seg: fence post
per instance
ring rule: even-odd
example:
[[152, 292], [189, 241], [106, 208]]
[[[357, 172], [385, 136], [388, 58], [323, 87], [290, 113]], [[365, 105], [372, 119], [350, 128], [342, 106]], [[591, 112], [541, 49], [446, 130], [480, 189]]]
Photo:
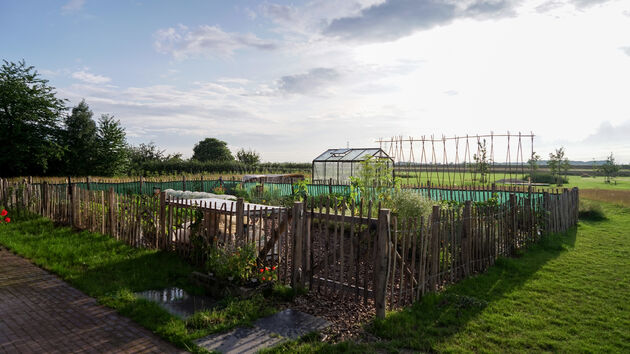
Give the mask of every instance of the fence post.
[[183, 191], [186, 191], [186, 179], [185, 175], [182, 175]]
[[140, 178], [139, 183], [139, 194], [143, 194], [143, 191], [144, 179], [142, 175], [140, 175], [139, 178]]
[[86, 182], [87, 190], [91, 190], [91, 180], [90, 176], [86, 176]]
[[110, 187], [107, 197], [109, 206], [108, 215], [109, 228], [108, 232], [109, 232], [111, 237], [117, 238], [116, 231], [116, 219], [115, 217], [117, 209], [114, 188]]
[[156, 249], [159, 249], [159, 240], [165, 240], [166, 218], [166, 192], [161, 191], [159, 197], [160, 208], [159, 211], [159, 232], [157, 233], [156, 244]]
[[48, 188], [48, 184], [45, 180], [42, 185], [42, 195], [41, 199], [42, 201], [41, 214], [46, 217], [49, 217], [49, 212], [48, 208], [49, 202]]
[[332, 186], [332, 178], [329, 178], [329, 194], [332, 194], [333, 193]]
[[376, 254], [376, 258], [374, 262], [374, 299], [376, 311], [376, 317], [381, 319], [385, 318], [387, 284], [390, 274], [391, 241], [390, 226], [390, 217], [391, 213], [389, 209], [380, 209], [378, 216], [378, 226]]
[[302, 254], [304, 238], [304, 210], [302, 202], [294, 202], [292, 210], [292, 214], [293, 220], [292, 224], [294, 227], [293, 231], [292, 250], [292, 270], [291, 285], [293, 289], [304, 286], [303, 265], [303, 254]]
[[238, 199], [237, 197], [236, 210], [236, 243], [240, 242], [242, 240], [244, 231], [244, 203], [243, 198], [239, 197]]
[[471, 225], [471, 211], [472, 201], [468, 200], [465, 203], [463, 211], [463, 218], [462, 243], [462, 254], [463, 258], [462, 262], [464, 267], [464, 274], [466, 277], [470, 274], [471, 238], [472, 232]]
[[440, 229], [441, 213], [441, 209], [439, 205], [434, 205], [432, 210], [430, 226], [431, 230], [430, 250], [431, 254], [430, 284], [431, 286], [430, 290], [435, 291], [437, 285], [438, 285], [439, 267], [439, 237]]
[[510, 220], [509, 225], [510, 223], [509, 229], [510, 251], [510, 255], [514, 255], [516, 250], [517, 230], [516, 216], [517, 206], [516, 196], [514, 193], [510, 193], [509, 196]]

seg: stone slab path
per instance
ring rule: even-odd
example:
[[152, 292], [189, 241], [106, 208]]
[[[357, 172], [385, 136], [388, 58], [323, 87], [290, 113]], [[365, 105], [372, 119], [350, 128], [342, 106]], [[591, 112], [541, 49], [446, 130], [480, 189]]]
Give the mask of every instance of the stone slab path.
[[310, 332], [321, 330], [331, 325], [328, 321], [296, 310], [288, 309], [268, 317], [257, 320], [252, 328], [238, 328], [230, 332], [212, 335], [197, 340], [196, 344], [209, 350], [214, 350], [225, 354], [240, 353], [254, 353], [260, 349], [272, 346], [282, 342], [288, 339], [296, 339]]
[[0, 248], [0, 353], [101, 353], [105, 352], [128, 353], [177, 353], [182, 351], [162, 340], [143, 327], [107, 308], [98, 304], [96, 300], [75, 289], [56, 276], [45, 271], [23, 258]]

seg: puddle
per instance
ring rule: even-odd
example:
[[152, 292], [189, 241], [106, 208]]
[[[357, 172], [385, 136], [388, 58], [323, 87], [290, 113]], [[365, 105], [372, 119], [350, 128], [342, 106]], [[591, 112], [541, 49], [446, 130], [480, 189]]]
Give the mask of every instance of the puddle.
[[144, 299], [155, 302], [170, 313], [185, 319], [198, 311], [210, 309], [216, 306], [217, 301], [207, 296], [191, 295], [182, 289], [176, 287], [159, 290], [150, 290], [136, 293], [135, 295]]

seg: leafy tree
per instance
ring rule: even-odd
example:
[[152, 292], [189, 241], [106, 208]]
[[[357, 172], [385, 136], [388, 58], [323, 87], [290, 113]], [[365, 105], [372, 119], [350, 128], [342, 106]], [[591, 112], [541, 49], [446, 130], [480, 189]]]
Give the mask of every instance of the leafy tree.
[[255, 165], [259, 163], [260, 161], [260, 155], [255, 151], [251, 149], [247, 150], [243, 149], [239, 149], [241, 150], [238, 150], [236, 156], [238, 161], [243, 163], [247, 165]]
[[219, 140], [215, 138], [206, 138], [195, 145], [193, 149], [194, 154], [193, 154], [192, 158], [199, 161], [203, 162], [208, 161], [233, 161], [234, 159], [230, 151], [227, 147], [227, 143], [223, 141]]
[[49, 169], [52, 162], [60, 159], [63, 151], [60, 143], [61, 127], [61, 117], [66, 109], [64, 100], [56, 98], [54, 88], [48, 85], [48, 81], [41, 78], [32, 66], [27, 66], [23, 60], [18, 63], [9, 62], [4, 59], [0, 72], [0, 167], [0, 175], [6, 176], [35, 175], [45, 174]]
[[152, 141], [147, 144], [142, 143], [137, 146], [129, 146], [128, 150], [129, 159], [132, 165], [139, 164], [151, 161], [164, 161], [167, 159], [165, 155], [165, 150], [161, 150]]
[[474, 173], [480, 173], [480, 183], [487, 183], [487, 175], [489, 172], [490, 162], [491, 162], [487, 156], [487, 148], [486, 141], [484, 138], [482, 142], [478, 142], [478, 153], [473, 155], [473, 158], [475, 162], [472, 168]]
[[92, 118], [93, 113], [83, 99], [77, 106], [73, 108], [71, 114], [65, 118], [65, 127], [63, 143], [66, 149], [64, 161], [67, 165], [67, 173], [82, 176], [94, 173], [97, 161], [98, 143], [97, 126]]
[[99, 120], [98, 127], [98, 164], [96, 171], [99, 175], [108, 176], [117, 175], [123, 173], [127, 166], [128, 160], [128, 154], [126, 140], [126, 134], [124, 129], [121, 125], [119, 120], [115, 120], [112, 115], [103, 114]]
[[530, 167], [530, 169], [532, 174], [536, 172], [538, 170], [539, 166], [538, 164], [539, 164], [541, 158], [540, 155], [539, 155], [534, 152], [533, 152], [531, 157], [527, 162]]
[[566, 174], [570, 166], [568, 160], [565, 156], [565, 151], [563, 147], [559, 147], [561, 148], [555, 150], [555, 153], [550, 153], [549, 156], [548, 166], [550, 169], [553, 177], [555, 178], [557, 185], [562, 185], [563, 180], [561, 176]]
[[619, 171], [620, 167], [616, 163], [612, 152], [607, 158], [604, 164], [600, 165], [597, 172], [601, 172], [606, 178], [606, 183], [610, 183], [612, 181]]

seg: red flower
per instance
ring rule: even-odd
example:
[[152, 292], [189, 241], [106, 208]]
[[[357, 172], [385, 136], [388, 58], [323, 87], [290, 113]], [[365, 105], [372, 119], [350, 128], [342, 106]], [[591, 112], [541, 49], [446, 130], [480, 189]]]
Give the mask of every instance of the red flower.
[[6, 216], [8, 213], [6, 209], [3, 209], [1, 213], [0, 211], [0, 216]]
[[276, 266], [274, 266], [273, 265], [272, 270], [276, 270]]
[[260, 271], [260, 273], [263, 273], [264, 271], [265, 270], [261, 268]]
[[269, 267], [264, 268], [268, 271], [269, 271]]
[[262, 280], [265, 281], [267, 279], [264, 277], [262, 277]]
[[9, 223], [11, 220], [8, 216], [6, 219], [5, 217], [5, 222]]

